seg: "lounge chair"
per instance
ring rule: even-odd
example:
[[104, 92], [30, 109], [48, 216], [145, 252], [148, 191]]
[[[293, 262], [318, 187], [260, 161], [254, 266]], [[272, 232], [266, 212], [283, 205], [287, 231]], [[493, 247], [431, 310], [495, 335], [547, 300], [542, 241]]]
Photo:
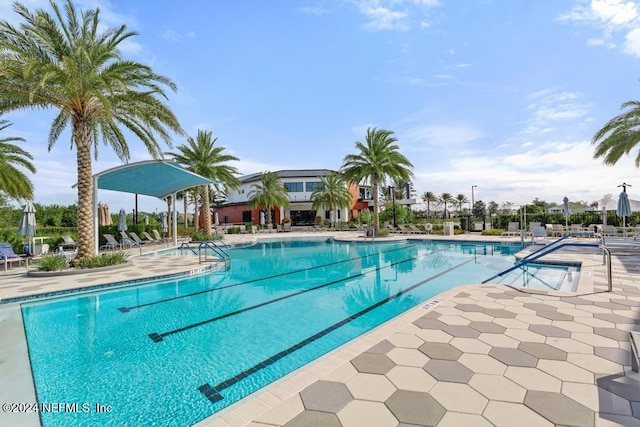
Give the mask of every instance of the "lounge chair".
[[146, 244], [153, 243], [153, 240], [147, 239], [143, 240], [134, 232], [130, 232], [129, 235], [139, 246]]
[[425, 232], [417, 227], [416, 225], [412, 224], [407, 224], [407, 226], [413, 233], [414, 234], [424, 234]]
[[121, 238], [120, 241], [121, 247], [124, 248], [126, 247], [131, 248], [133, 245], [140, 246], [139, 244], [132, 239], [134, 238], [129, 237], [125, 231], [120, 231]]
[[414, 231], [410, 229], [405, 225], [403, 224], [399, 224], [398, 227], [401, 233], [404, 234], [414, 234]]
[[286, 232], [291, 232], [291, 223], [284, 223], [283, 226], [283, 231]]
[[148, 233], [149, 232], [144, 231], [142, 233], [146, 240], [152, 243], [160, 243], [161, 241], [155, 238]]
[[57, 248], [59, 252], [62, 252], [66, 250], [75, 250], [77, 249], [77, 245], [75, 241], [69, 236], [62, 236], [63, 242], [64, 243], [59, 244]]
[[155, 237], [156, 240], [160, 242], [167, 242], [168, 240], [167, 238], [163, 238], [157, 230], [153, 229], [152, 232]]
[[10, 243], [6, 242], [0, 242], [0, 260], [4, 265], [4, 271], [7, 271], [7, 267], [9, 264], [13, 264], [17, 262], [20, 267], [22, 262], [26, 261], [26, 259], [21, 257], [14, 252], [12, 247]]
[[508, 236], [517, 236], [520, 234], [519, 230], [519, 226], [520, 226], [519, 222], [510, 222], [509, 221], [507, 230], [503, 233], [503, 235]]
[[112, 249], [120, 248], [121, 244], [110, 234], [103, 234], [107, 242], [106, 244], [101, 246], [100, 249]]
[[546, 244], [547, 233], [545, 227], [538, 225], [540, 226], [533, 227], [531, 231], [532, 233], [532, 244], [536, 244], [536, 239], [540, 239], [542, 244]]
[[283, 226], [280, 224], [276, 224], [276, 228], [277, 232], [283, 232]]

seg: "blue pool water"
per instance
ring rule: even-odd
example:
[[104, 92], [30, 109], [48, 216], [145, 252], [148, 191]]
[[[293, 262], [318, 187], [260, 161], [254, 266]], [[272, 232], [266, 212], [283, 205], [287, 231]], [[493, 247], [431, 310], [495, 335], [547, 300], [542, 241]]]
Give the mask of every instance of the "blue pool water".
[[[350, 243], [288, 240], [268, 242], [228, 250], [233, 260], [229, 270], [176, 280], [85, 294], [48, 301], [23, 304], [22, 311], [39, 402], [77, 403], [79, 408], [91, 408], [87, 413], [40, 413], [44, 426], [112, 426], [137, 425], [187, 426], [197, 422], [380, 324], [441, 292], [461, 284], [478, 283], [513, 264], [516, 245], [434, 242]], [[563, 282], [567, 270], [544, 271], [544, 285]], [[97, 413], [93, 410], [97, 404], [110, 406], [110, 412]]]

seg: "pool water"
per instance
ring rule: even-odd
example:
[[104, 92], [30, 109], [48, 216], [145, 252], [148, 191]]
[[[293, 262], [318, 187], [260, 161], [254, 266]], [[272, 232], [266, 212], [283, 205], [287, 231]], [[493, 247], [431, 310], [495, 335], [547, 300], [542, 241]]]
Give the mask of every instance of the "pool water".
[[[513, 264], [513, 254], [521, 248], [515, 245], [432, 242], [352, 243], [289, 240], [258, 243], [254, 246], [227, 249], [232, 258], [230, 269], [209, 274], [46, 301], [23, 304], [22, 310], [35, 383], [39, 402], [62, 402], [92, 408], [87, 412], [41, 413], [43, 426], [112, 426], [137, 425], [188, 426], [205, 418], [324, 354], [439, 293], [463, 284], [478, 283]], [[566, 270], [543, 270], [530, 274], [543, 276], [545, 285], [565, 282]], [[110, 407], [110, 411], [98, 413], [93, 409], [96, 404]]]

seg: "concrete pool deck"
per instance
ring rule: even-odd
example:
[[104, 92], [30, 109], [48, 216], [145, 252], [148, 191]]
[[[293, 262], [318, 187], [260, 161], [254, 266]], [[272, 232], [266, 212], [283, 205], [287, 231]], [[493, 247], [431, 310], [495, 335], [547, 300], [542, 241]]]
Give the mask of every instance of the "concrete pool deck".
[[[197, 426], [397, 426], [426, 425], [449, 426], [553, 426], [640, 426], [640, 375], [631, 371], [629, 331], [640, 330], [640, 258], [633, 255], [612, 256], [613, 292], [607, 294], [605, 272], [600, 252], [585, 254], [574, 249], [554, 253], [554, 259], [583, 262], [578, 292], [569, 294], [495, 285], [470, 284], [439, 295], [352, 341], [203, 421]], [[132, 265], [116, 272], [44, 279], [25, 277], [17, 269], [7, 275], [0, 275], [0, 299], [17, 295], [118, 281], [120, 277], [147, 277], [199, 268], [197, 261], [175, 260], [176, 264], [158, 263], [155, 257], [134, 258]], [[301, 233], [226, 236], [225, 241], [232, 243], [267, 237], [304, 237], [331, 234]], [[425, 236], [432, 239], [497, 241], [514, 242], [519, 238], [462, 235], [458, 236]], [[12, 382], [27, 379], [21, 376], [4, 377], [0, 363], [0, 390], [13, 390], [23, 385]], [[355, 233], [339, 232], [336, 236], [359, 239]]]

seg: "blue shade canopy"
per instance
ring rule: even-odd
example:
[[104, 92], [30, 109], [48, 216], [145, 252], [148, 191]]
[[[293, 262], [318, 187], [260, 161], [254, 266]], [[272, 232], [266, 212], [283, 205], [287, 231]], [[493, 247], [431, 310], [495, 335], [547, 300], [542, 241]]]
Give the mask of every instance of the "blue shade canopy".
[[165, 198], [177, 192], [194, 187], [207, 184], [220, 184], [219, 181], [209, 179], [189, 171], [174, 161], [162, 161], [150, 160], [122, 165], [99, 173], [93, 176], [98, 179], [98, 188], [103, 189], [151, 196], [159, 198]]

